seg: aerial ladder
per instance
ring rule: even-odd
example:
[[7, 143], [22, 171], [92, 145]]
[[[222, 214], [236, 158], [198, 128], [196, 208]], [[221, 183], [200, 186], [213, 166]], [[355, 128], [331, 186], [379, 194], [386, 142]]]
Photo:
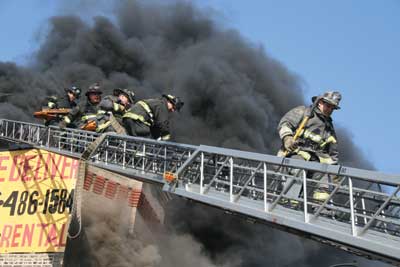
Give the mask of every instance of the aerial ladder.
[[[87, 164], [141, 181], [161, 185], [166, 192], [222, 209], [230, 213], [267, 224], [280, 229], [322, 242], [359, 255], [400, 266], [400, 175], [390, 175], [368, 170], [359, 169], [337, 165], [330, 165], [237, 150], [202, 145], [198, 146], [167, 142], [110, 133], [100, 135], [96, 133], [74, 129], [63, 129], [30, 123], [0, 119], [0, 138], [16, 143], [22, 143], [34, 147], [77, 158], [87, 157]], [[294, 180], [302, 184], [302, 193], [298, 196], [289, 196], [284, 188], [286, 180]], [[314, 199], [312, 192], [323, 185], [328, 188], [329, 196], [325, 201]], [[328, 182], [311, 179], [311, 174], [328, 176]], [[297, 169], [297, 174], [293, 175], [293, 169]]]

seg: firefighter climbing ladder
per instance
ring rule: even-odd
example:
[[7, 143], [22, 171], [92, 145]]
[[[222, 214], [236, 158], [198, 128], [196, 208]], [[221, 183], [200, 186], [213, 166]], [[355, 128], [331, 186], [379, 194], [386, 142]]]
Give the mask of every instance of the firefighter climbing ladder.
[[[201, 145], [193, 146], [114, 134], [110, 133], [103, 136], [101, 141], [91, 153], [87, 163], [144, 182], [161, 184], [165, 191], [216, 207], [249, 219], [266, 223], [287, 231], [333, 245], [353, 253], [385, 261], [400, 266], [400, 176], [388, 175], [372, 171], [296, 160], [268, 155]], [[71, 129], [65, 129], [2, 119], [0, 123], [0, 138], [19, 143], [78, 158], [99, 135], [95, 133]], [[302, 185], [302, 193], [296, 197], [289, 197], [283, 189], [289, 177]], [[313, 198], [313, 192], [323, 184], [328, 190], [329, 198], [322, 202]], [[328, 177], [328, 182], [309, 178], [318, 175]], [[298, 170], [296, 176], [292, 175], [294, 169]]]

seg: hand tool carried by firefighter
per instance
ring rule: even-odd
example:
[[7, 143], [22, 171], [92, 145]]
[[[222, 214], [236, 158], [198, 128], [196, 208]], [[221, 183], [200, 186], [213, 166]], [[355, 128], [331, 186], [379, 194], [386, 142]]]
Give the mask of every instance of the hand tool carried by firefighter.
[[[294, 142], [299, 138], [303, 131], [308, 121], [311, 117], [315, 109], [316, 108], [321, 97], [317, 97], [313, 103], [311, 107], [306, 109], [305, 113], [301, 122], [296, 130], [293, 140]], [[287, 150], [285, 150], [284, 155], [285, 158], [289, 153], [289, 151]]]
[[40, 111], [34, 112], [34, 117], [39, 119], [43, 119], [47, 121], [49, 121], [58, 118], [58, 117], [67, 115], [70, 111], [70, 109], [65, 108], [61, 108], [59, 109], [43, 109]]

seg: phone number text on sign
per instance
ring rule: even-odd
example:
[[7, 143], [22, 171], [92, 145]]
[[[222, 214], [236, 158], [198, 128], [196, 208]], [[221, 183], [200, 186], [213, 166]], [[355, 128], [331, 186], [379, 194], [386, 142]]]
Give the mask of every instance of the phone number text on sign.
[[37, 213], [48, 214], [53, 214], [57, 213], [62, 214], [67, 210], [68, 213], [71, 213], [73, 201], [73, 188], [70, 192], [66, 189], [49, 189], [45, 191], [45, 195], [41, 195], [41, 192], [37, 191], [12, 191], [8, 196], [4, 196], [0, 191], [0, 208], [9, 208], [9, 216], [17, 216], [29, 214], [29, 215], [33, 215]]

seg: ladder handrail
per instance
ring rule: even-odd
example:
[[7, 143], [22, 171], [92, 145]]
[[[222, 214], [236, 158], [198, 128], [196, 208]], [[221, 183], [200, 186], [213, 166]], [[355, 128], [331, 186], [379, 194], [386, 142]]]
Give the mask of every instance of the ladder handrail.
[[[164, 189], [176, 194], [261, 220], [279, 224], [284, 227], [307, 233], [385, 256], [400, 261], [400, 199], [398, 193], [388, 189], [400, 187], [400, 175], [383, 174], [379, 172], [336, 165], [330, 165], [279, 157], [271, 155], [203, 145], [196, 146], [129, 136], [107, 133], [90, 158], [89, 163], [130, 177], [148, 182], [155, 182], [164, 185]], [[70, 156], [79, 157], [100, 134], [74, 129], [61, 129], [57, 127], [0, 119], [0, 138], [23, 143]], [[281, 187], [289, 180], [302, 185], [304, 190], [301, 196], [289, 196]], [[329, 188], [330, 196], [325, 202], [317, 202], [309, 193], [322, 186]], [[311, 173], [340, 178], [342, 182], [316, 180], [305, 173]], [[167, 172], [172, 172], [178, 179], [172, 184], [168, 184], [162, 177]], [[334, 218], [322, 213], [326, 211], [332, 211], [342, 217]], [[303, 175], [294, 175], [289, 171], [298, 169]], [[365, 187], [365, 183], [378, 185]]]

